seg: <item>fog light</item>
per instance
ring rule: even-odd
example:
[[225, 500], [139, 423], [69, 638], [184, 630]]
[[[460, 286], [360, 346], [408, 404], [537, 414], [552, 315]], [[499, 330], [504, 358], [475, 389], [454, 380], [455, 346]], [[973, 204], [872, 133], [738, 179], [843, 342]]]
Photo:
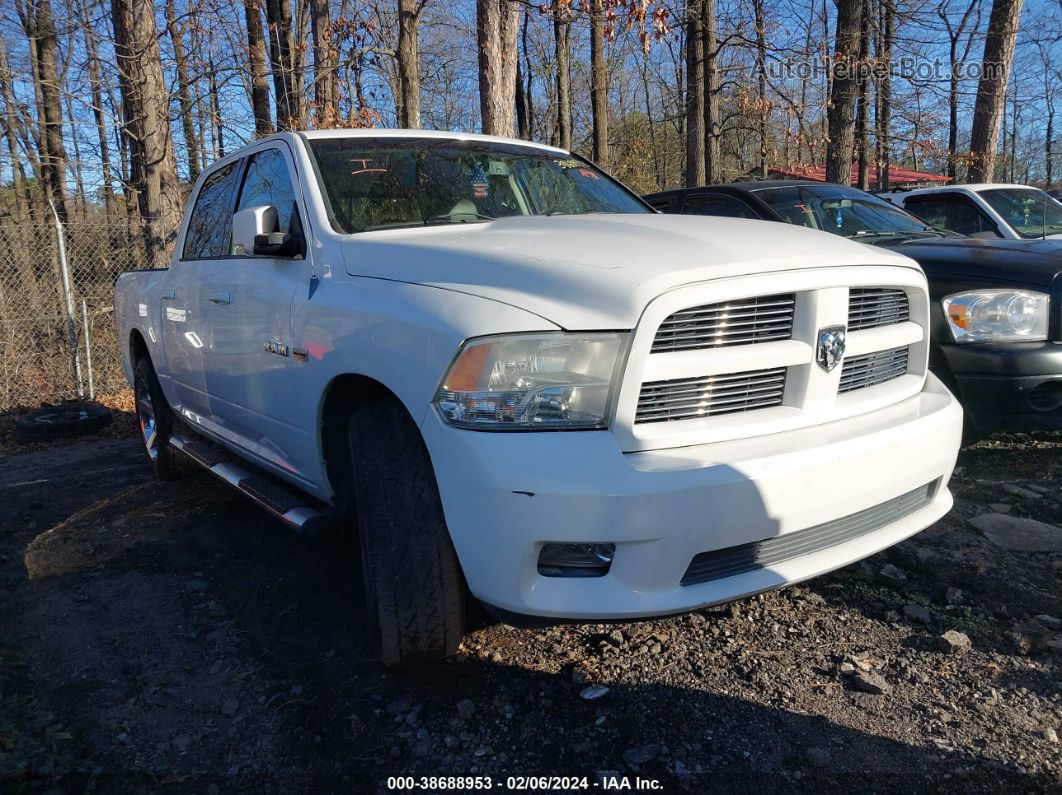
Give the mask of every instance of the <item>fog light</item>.
[[542, 546], [538, 562], [538, 571], [540, 575], [550, 577], [600, 577], [608, 574], [614, 555], [615, 543], [549, 543]]
[[1042, 412], [1050, 412], [1062, 407], [1062, 381], [1049, 381], [1040, 384], [1029, 392], [1028, 401], [1033, 409]]

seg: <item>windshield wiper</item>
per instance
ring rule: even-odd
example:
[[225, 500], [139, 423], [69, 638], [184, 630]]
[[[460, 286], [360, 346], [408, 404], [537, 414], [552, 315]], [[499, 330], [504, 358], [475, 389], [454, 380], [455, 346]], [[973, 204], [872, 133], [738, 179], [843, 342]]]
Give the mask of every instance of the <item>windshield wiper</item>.
[[881, 230], [862, 230], [853, 234], [848, 236], [851, 239], [877, 238], [900, 237], [911, 237], [930, 236], [941, 237], [946, 236], [937, 230], [927, 229], [925, 230], [893, 230], [889, 231]]
[[474, 217], [478, 220], [485, 221], [491, 221], [496, 220], [493, 216], [477, 213], [460, 212], [453, 214], [440, 214], [426, 218], [423, 222], [424, 225], [455, 223], [468, 223], [468, 221], [454, 220], [454, 216]]

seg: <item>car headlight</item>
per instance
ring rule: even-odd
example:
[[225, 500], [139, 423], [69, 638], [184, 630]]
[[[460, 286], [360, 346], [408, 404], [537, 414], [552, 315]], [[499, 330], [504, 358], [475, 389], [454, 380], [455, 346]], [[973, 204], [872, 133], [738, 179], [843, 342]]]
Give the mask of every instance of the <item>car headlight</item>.
[[464, 344], [439, 387], [434, 401], [443, 419], [453, 425], [484, 430], [527, 430], [603, 428], [607, 426], [613, 392], [628, 337], [626, 333], [579, 333], [547, 332], [492, 336], [472, 339]]
[[1048, 330], [1049, 294], [1023, 290], [978, 290], [946, 296], [942, 301], [944, 312], [954, 339], [957, 343], [978, 342], [1009, 342], [1047, 340]]

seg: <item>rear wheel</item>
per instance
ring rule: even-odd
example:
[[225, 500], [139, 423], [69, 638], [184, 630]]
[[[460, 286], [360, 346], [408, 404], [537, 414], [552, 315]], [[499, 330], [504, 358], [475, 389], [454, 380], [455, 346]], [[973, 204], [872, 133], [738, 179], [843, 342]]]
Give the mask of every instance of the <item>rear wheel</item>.
[[144, 356], [137, 360], [134, 370], [134, 395], [141, 438], [155, 474], [159, 479], [174, 479], [195, 471], [195, 464], [182, 455], [169, 443], [175, 424], [174, 416], [166, 401], [149, 357]]
[[445, 521], [432, 466], [418, 429], [402, 405], [391, 399], [380, 398], [354, 408], [349, 425], [358, 534], [364, 574], [370, 643], [386, 665], [407, 665], [439, 660], [456, 652], [464, 633], [464, 581]]

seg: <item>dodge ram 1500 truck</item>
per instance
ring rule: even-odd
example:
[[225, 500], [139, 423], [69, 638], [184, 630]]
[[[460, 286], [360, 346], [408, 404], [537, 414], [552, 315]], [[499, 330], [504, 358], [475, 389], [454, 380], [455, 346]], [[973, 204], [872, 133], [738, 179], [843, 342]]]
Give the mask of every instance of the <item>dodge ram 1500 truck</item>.
[[601, 620], [656, 616], [691, 610], [813, 577], [899, 542], [939, 519], [952, 505], [947, 485], [960, 443], [962, 415], [952, 395], [927, 370], [930, 323], [926, 280], [914, 261], [900, 255], [816, 231], [757, 221], [660, 215], [594, 165], [570, 152], [526, 142], [437, 131], [331, 130], [270, 136], [216, 162], [195, 183], [168, 270], [124, 273], [116, 286], [115, 306], [125, 371], [134, 388], [145, 448], [158, 477], [174, 477], [199, 464], [295, 528], [312, 533], [326, 522], [349, 522], [359, 536], [371, 640], [384, 663], [432, 660], [454, 652], [462, 637], [468, 593], [505, 620]]

